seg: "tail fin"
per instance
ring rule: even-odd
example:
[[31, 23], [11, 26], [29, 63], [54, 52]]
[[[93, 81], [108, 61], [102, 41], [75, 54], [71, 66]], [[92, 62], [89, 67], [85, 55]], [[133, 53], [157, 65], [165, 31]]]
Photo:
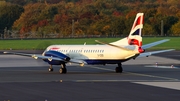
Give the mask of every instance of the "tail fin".
[[127, 38], [124, 38], [115, 42], [109, 43], [115, 45], [116, 45], [120, 46], [118, 45], [126, 46], [131, 45], [135, 45], [139, 47], [143, 46], [142, 45], [142, 39], [141, 34], [143, 26], [143, 23], [144, 13], [137, 13], [137, 14], [132, 27], [129, 35]]
[[144, 15], [143, 17], [144, 14], [142, 13], [138, 13], [136, 16], [135, 20], [131, 29], [130, 33], [128, 37], [128, 44], [131, 45], [136, 45], [140, 47], [142, 46], [142, 39], [141, 35], [143, 26], [143, 19]]
[[140, 35], [141, 37], [141, 32], [143, 27], [143, 23], [144, 15], [143, 17], [144, 13], [139, 13], [137, 14], [132, 27], [129, 35]]

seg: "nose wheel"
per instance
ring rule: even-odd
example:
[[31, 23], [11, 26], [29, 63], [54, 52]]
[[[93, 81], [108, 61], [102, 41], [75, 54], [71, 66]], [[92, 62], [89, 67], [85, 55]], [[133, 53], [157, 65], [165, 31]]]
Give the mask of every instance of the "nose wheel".
[[51, 64], [48, 70], [50, 72], [54, 71], [53, 70], [52, 66]]

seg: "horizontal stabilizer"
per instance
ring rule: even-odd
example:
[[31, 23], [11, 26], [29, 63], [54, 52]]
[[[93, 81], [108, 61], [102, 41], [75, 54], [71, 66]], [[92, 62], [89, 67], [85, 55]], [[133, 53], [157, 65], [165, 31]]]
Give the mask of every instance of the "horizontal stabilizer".
[[158, 41], [148, 44], [142, 46], [143, 49], [151, 48], [152, 47], [160, 44], [165, 42], [169, 41], [169, 39], [166, 39]]
[[138, 56], [138, 58], [141, 57], [147, 57], [154, 54], [160, 53], [167, 52], [175, 50], [176, 49], [167, 49], [169, 50], [165, 50], [155, 51], [142, 53]]

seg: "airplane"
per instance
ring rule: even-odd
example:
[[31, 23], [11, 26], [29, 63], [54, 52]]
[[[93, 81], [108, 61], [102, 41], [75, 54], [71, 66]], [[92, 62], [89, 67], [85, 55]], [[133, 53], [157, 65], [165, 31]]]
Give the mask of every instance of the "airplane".
[[93, 45], [85, 45], [87, 44], [81, 45], [52, 45], [48, 46], [42, 54], [43, 55], [37, 54], [29, 54], [13, 52], [3, 52], [6, 54], [11, 54], [18, 55], [27, 56], [31, 57], [35, 59], [41, 59], [48, 63], [50, 66], [48, 70], [49, 72], [53, 71], [53, 65], [60, 65], [61, 67], [59, 70], [60, 74], [65, 74], [67, 73], [66, 64], [69, 63], [75, 63], [81, 65], [79, 66], [90, 65], [102, 65], [111, 64], [115, 64], [119, 65], [115, 68], [115, 73], [121, 73], [123, 72], [122, 63], [131, 59], [135, 59], [141, 57], [147, 57], [154, 54], [171, 51], [175, 49], [160, 50], [160, 51], [145, 52], [145, 49], [158, 45], [165, 42], [169, 41], [169, 39], [166, 39], [151, 43], [144, 45], [142, 45], [142, 31], [143, 25], [144, 13], [137, 13], [132, 27], [130, 32], [128, 36], [124, 38], [114, 42], [108, 43], [97, 40], [94, 40], [98, 43], [100, 43], [100, 46], [99, 44]]

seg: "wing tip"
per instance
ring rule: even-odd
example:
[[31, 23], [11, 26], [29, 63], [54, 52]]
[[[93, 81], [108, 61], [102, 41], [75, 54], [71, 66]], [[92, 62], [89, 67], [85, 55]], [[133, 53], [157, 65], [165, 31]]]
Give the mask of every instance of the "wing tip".
[[170, 39], [164, 39], [164, 41], [170, 41]]
[[9, 53], [5, 51], [6, 52], [2, 52], [5, 54]]

